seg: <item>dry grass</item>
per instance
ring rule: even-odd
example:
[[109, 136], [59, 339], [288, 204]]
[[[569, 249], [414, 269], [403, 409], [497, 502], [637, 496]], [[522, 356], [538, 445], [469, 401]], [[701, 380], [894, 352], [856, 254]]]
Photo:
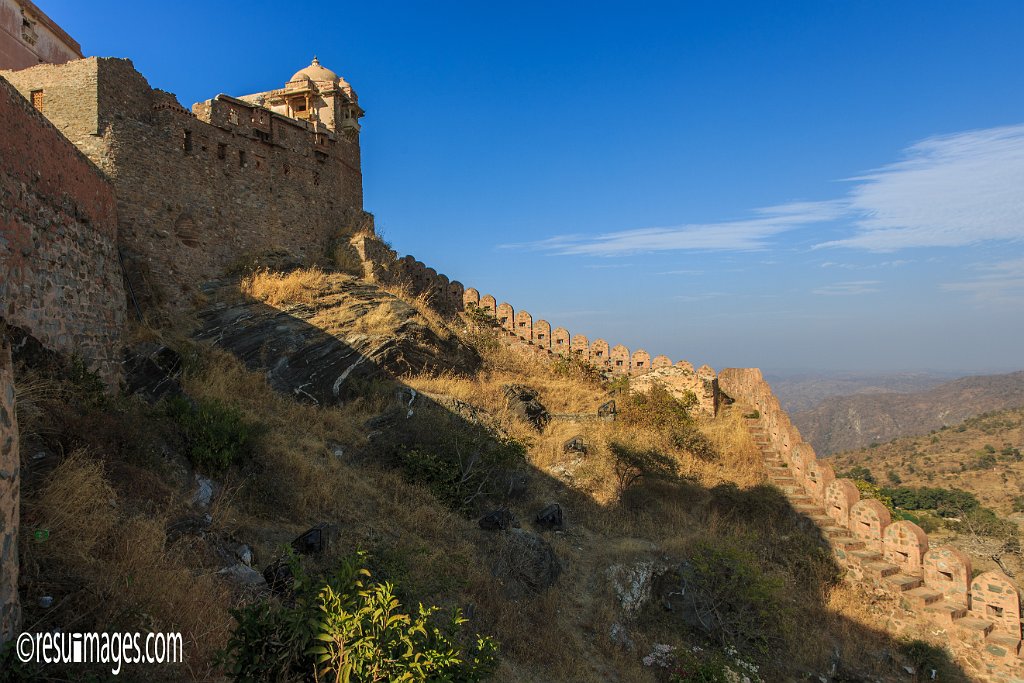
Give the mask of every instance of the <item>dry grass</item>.
[[134, 514], [121, 505], [98, 457], [78, 450], [64, 459], [37, 491], [23, 497], [23, 529], [48, 529], [49, 537], [43, 542], [31, 541], [29, 533], [23, 536], [23, 578], [29, 595], [59, 595], [62, 601], [45, 613], [26, 605], [26, 628], [40, 629], [50, 621], [80, 630], [180, 631], [184, 637], [186, 672], [175, 666], [146, 672], [157, 680], [181, 680], [183, 673], [193, 680], [205, 680], [212, 674], [214, 652], [224, 644], [231, 619], [227, 611], [230, 604], [227, 590], [219, 581], [194, 570], [200, 559], [186, 550], [165, 549], [165, 518]]
[[313, 302], [326, 291], [329, 283], [327, 274], [318, 268], [292, 270], [287, 273], [278, 273], [267, 270], [259, 270], [243, 277], [240, 286], [242, 293], [275, 307], [283, 305]]

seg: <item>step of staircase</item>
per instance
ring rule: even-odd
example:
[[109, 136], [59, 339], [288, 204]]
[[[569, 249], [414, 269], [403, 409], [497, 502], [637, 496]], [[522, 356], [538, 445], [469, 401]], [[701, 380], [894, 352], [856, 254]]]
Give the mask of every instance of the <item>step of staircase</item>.
[[849, 553], [863, 550], [864, 546], [863, 542], [847, 534], [847, 535], [832, 537], [829, 540], [833, 546]]
[[829, 526], [822, 527], [821, 531], [830, 541], [834, 538], [849, 537], [849, 530], [844, 527], [833, 524]]
[[925, 608], [925, 612], [935, 621], [945, 626], [964, 619], [968, 613], [967, 607], [963, 605], [944, 600], [930, 605]]
[[975, 617], [967, 617], [956, 620], [954, 623], [955, 627], [962, 633], [969, 637], [973, 636], [981, 640], [985, 639], [994, 629], [995, 624], [988, 620]]
[[901, 573], [896, 574], [884, 577], [885, 582], [897, 591], [904, 592], [920, 588], [923, 584], [923, 578], [918, 576], [909, 575]]
[[915, 609], [922, 609], [934, 604], [939, 603], [943, 600], [943, 594], [939, 592], [926, 587], [921, 586], [906, 590], [903, 594], [904, 599]]
[[992, 655], [1010, 658], [1017, 658], [1021, 653], [1021, 638], [1008, 633], [994, 631], [986, 637], [986, 650]]
[[864, 564], [863, 569], [866, 576], [872, 578], [881, 580], [899, 573], [899, 566], [883, 561], [876, 560]]
[[862, 565], [880, 560], [883, 555], [877, 551], [865, 549], [851, 552], [851, 556]]

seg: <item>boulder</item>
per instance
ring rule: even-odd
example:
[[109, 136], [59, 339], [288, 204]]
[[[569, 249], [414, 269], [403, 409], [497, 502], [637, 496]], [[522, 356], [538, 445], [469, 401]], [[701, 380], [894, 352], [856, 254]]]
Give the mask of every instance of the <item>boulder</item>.
[[180, 380], [183, 368], [181, 356], [171, 348], [155, 342], [140, 342], [124, 349], [124, 360], [125, 382], [128, 393], [141, 395], [152, 404], [166, 397], [182, 395]]
[[322, 554], [326, 550], [329, 545], [330, 539], [330, 528], [328, 524], [324, 523], [319, 523], [299, 536], [291, 542], [291, 547], [300, 555]]
[[514, 514], [508, 509], [502, 508], [490, 512], [483, 516], [479, 521], [479, 525], [481, 529], [489, 531], [506, 531], [519, 526], [519, 523]]
[[502, 387], [507, 406], [518, 418], [531, 424], [538, 431], [542, 431], [550, 420], [550, 415], [546, 409], [538, 400], [539, 394], [534, 390], [519, 384], [509, 384]]
[[259, 572], [243, 563], [239, 563], [232, 566], [224, 568], [216, 573], [225, 577], [240, 585], [253, 586], [265, 585], [266, 581], [265, 577]]
[[517, 598], [542, 592], [553, 585], [562, 571], [562, 567], [551, 545], [537, 534], [520, 529], [513, 529], [501, 535], [491, 548], [491, 565], [493, 574], [503, 582], [510, 597]]
[[634, 618], [651, 599], [655, 582], [659, 576], [667, 571], [667, 566], [661, 563], [647, 560], [629, 564], [617, 564], [608, 568], [607, 573], [613, 592], [626, 616]]
[[534, 521], [535, 525], [541, 528], [549, 530], [562, 530], [564, 527], [564, 519], [562, 509], [558, 503], [551, 503], [542, 509], [536, 516]]
[[[338, 405], [348, 398], [353, 380], [367, 380], [421, 373], [432, 374], [473, 372], [479, 367], [480, 358], [474, 349], [454, 335], [442, 335], [410, 305], [370, 284], [339, 274], [331, 274], [321, 295], [315, 302], [288, 304], [276, 307], [254, 299], [215, 304], [200, 312], [201, 326], [195, 337], [208, 341], [234, 354], [250, 369], [266, 372], [267, 382], [276, 390], [317, 405]], [[411, 406], [406, 405], [401, 412], [404, 417]]]

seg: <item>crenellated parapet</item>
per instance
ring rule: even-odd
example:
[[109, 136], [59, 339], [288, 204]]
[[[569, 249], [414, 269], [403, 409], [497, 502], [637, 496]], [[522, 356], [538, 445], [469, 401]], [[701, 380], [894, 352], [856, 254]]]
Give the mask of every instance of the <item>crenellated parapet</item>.
[[[707, 364], [696, 370], [687, 360], [675, 363], [666, 355], [651, 356], [645, 349], [631, 350], [621, 343], [613, 345], [601, 338], [592, 339], [585, 334], [572, 334], [566, 327], [555, 326], [548, 320], [536, 317], [527, 310], [517, 309], [509, 302], [500, 301], [490, 294], [481, 294], [480, 290], [449, 279], [410, 255], [400, 257], [372, 234], [360, 234], [351, 240], [363, 263], [364, 276], [372, 282], [403, 286], [412, 296], [425, 298], [438, 311], [445, 314], [455, 314], [474, 309], [494, 318], [497, 327], [509, 342], [522, 344], [541, 355], [571, 357], [614, 376], [655, 379], [678, 391], [692, 391], [697, 397], [699, 406], [709, 414], [715, 414], [719, 403], [717, 374]], [[639, 382], [638, 388], [643, 389], [648, 382]]]
[[1003, 682], [1024, 678], [1020, 590], [1016, 583], [1000, 571], [989, 571], [974, 577], [970, 559], [962, 550], [946, 545], [933, 546], [926, 532], [910, 520], [893, 520], [889, 510], [878, 500], [864, 497], [851, 479], [837, 478], [828, 461], [819, 459], [791, 421], [757, 368], [723, 369], [718, 378], [722, 392], [747, 411], [748, 429], [763, 453], [770, 480], [783, 490], [796, 510], [810, 519], [827, 539], [837, 562], [846, 570], [847, 581], [894, 598], [889, 623], [895, 631], [913, 636], [928, 631], [945, 639], [952, 652], [978, 680]]

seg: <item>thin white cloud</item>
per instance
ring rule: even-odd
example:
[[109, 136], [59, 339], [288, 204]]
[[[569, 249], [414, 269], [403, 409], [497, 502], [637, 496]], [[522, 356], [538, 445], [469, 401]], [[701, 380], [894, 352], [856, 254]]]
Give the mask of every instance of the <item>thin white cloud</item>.
[[530, 243], [501, 245], [506, 248], [522, 248], [551, 251], [565, 255], [612, 256], [645, 252], [685, 250], [720, 251], [755, 251], [767, 248], [769, 238], [800, 226], [830, 221], [842, 214], [841, 204], [835, 202], [796, 202], [757, 210], [751, 219], [709, 224], [692, 224], [621, 231], [590, 237], [579, 235], [564, 235]]
[[838, 246], [884, 251], [913, 247], [957, 247], [992, 240], [1023, 240], [1024, 234], [1024, 124], [930, 138], [909, 147], [905, 159], [854, 179], [858, 183], [849, 194], [849, 210], [855, 217], [855, 234], [848, 238], [827, 242], [818, 246]]
[[[839, 221], [850, 229], [850, 236], [816, 244], [813, 248], [842, 247], [882, 252], [915, 247], [957, 247], [988, 241], [1024, 242], [1024, 124], [932, 137], [905, 149], [904, 159], [851, 179], [854, 184], [844, 197], [818, 202], [796, 202], [758, 209], [750, 219], [619, 231], [597, 235], [571, 234], [523, 244], [509, 244], [502, 247], [548, 251], [563, 255], [610, 256], [662, 251], [757, 251], [767, 249], [777, 235], [803, 227]], [[904, 262], [897, 260], [889, 263], [894, 267]]]
[[823, 286], [812, 290], [813, 294], [829, 296], [844, 296], [865, 294], [879, 292], [878, 285], [882, 283], [877, 280], [861, 280], [859, 281], [853, 281], [841, 282]]
[[889, 268], [896, 268], [915, 262], [911, 259], [898, 259], [894, 260], [884, 261], [878, 263], [864, 264], [843, 263], [830, 261], [821, 262], [818, 267], [825, 268], [836, 268], [848, 270], [869, 270]]

